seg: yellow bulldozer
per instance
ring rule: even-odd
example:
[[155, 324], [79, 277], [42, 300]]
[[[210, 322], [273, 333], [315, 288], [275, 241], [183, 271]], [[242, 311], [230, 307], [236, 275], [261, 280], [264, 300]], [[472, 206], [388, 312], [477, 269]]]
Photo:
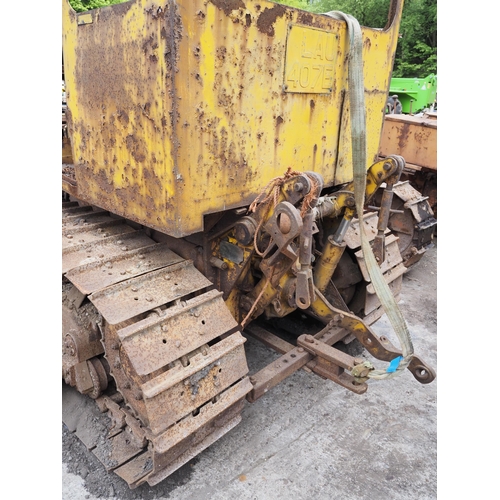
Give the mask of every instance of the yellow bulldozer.
[[[91, 398], [109, 419], [109, 429], [90, 446], [95, 455], [133, 488], [145, 482], [156, 485], [239, 423], [244, 405], [253, 402], [297, 370], [304, 369], [362, 395], [371, 381], [412, 374], [419, 383], [432, 383], [436, 372], [414, 353], [407, 325], [397, 305], [404, 272], [431, 246], [436, 221], [425, 197], [399, 180], [406, 162], [399, 154], [377, 158], [403, 3], [392, 0], [385, 29], [362, 27], [353, 17], [336, 11], [319, 15], [264, 0], [135, 0], [78, 14], [62, 0], [66, 137], [72, 151], [62, 159], [62, 381]], [[281, 354], [277, 361], [250, 375], [244, 345], [250, 335]], [[400, 347], [376, 335], [370, 326], [386, 312], [401, 343]], [[386, 225], [396, 199], [408, 225], [390, 230]], [[355, 355], [361, 345], [373, 362]]]

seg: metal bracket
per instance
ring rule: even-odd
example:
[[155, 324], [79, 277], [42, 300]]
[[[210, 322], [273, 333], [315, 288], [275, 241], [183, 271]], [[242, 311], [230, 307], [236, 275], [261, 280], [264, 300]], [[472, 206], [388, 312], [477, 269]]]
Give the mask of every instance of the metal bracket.
[[[369, 353], [377, 359], [389, 362], [402, 354], [401, 350], [397, 348], [384, 336], [379, 337], [359, 318], [349, 313], [331, 307], [332, 311], [334, 310], [338, 313], [335, 317], [338, 325], [351, 332], [363, 345], [367, 349]], [[407, 368], [413, 375], [416, 380], [423, 384], [431, 383], [436, 377], [435, 371], [417, 356], [414, 354], [412, 360]]]
[[[284, 353], [280, 357], [250, 377], [253, 388], [247, 396], [247, 400], [253, 403], [272, 388], [296, 371], [302, 368], [311, 370], [322, 377], [329, 379], [358, 394], [364, 393], [368, 387], [365, 383], [359, 384], [354, 378], [345, 372], [341, 362], [344, 366], [358, 364], [355, 358], [349, 359], [342, 357], [343, 353], [333, 348], [333, 354], [329, 351], [330, 359], [328, 356], [322, 357], [316, 352], [311, 352], [311, 343], [306, 341], [306, 346], [300, 345], [293, 347], [289, 344], [282, 341], [276, 342], [276, 338], [271, 334], [261, 329], [247, 328], [246, 332], [260, 340], [264, 339], [266, 344], [279, 352]], [[347, 332], [343, 329], [330, 322], [326, 327], [313, 336], [309, 336], [323, 348], [320, 352], [326, 352], [324, 345], [328, 347], [346, 337]], [[305, 338], [303, 334], [299, 339]]]
[[359, 383], [353, 376], [345, 372], [344, 370], [352, 371], [356, 366], [361, 364], [363, 360], [357, 359], [333, 347], [310, 335], [302, 335], [297, 340], [297, 344], [313, 355], [317, 356], [316, 360], [316, 365], [312, 368], [314, 372], [337, 383], [349, 390], [358, 394], [363, 394], [367, 389], [367, 384], [363, 382]]
[[269, 266], [271, 266], [281, 253], [285, 255], [292, 260], [295, 260], [297, 257], [296, 253], [289, 244], [302, 232], [303, 222], [299, 212], [291, 203], [285, 201], [278, 204], [273, 214], [264, 227], [271, 236], [278, 249], [273, 256], [268, 259]]

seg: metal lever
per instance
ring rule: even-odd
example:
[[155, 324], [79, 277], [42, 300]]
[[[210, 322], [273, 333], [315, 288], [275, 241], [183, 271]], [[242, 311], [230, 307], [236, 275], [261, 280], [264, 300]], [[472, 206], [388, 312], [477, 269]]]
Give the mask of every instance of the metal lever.
[[[375, 258], [379, 266], [385, 261], [385, 233], [388, 224], [393, 198], [393, 185], [399, 180], [403, 166], [403, 160], [398, 161], [399, 157], [396, 160], [398, 167], [394, 173], [386, 178], [386, 186], [383, 192], [382, 197], [377, 227], [377, 234], [373, 241], [372, 247]], [[387, 162], [383, 166], [383, 171], [390, 171], [392, 167], [391, 163]]]

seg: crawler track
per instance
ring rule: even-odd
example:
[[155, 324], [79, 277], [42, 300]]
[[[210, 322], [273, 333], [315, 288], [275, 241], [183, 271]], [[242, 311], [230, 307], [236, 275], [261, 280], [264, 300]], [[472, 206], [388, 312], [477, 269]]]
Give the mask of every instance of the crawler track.
[[[80, 437], [109, 471], [113, 470], [133, 488], [145, 482], [155, 485], [223, 435], [239, 422], [246, 394], [252, 389], [243, 345], [245, 340], [222, 298], [205, 276], [194, 268], [192, 261], [185, 260], [161, 244], [155, 242], [143, 231], [135, 229], [106, 212], [63, 202], [62, 218], [63, 330], [63, 379], [95, 400], [100, 411], [109, 417], [110, 427], [99, 436], [84, 438], [86, 418], [80, 418]], [[69, 420], [74, 410], [69, 402], [64, 409], [63, 420]]]

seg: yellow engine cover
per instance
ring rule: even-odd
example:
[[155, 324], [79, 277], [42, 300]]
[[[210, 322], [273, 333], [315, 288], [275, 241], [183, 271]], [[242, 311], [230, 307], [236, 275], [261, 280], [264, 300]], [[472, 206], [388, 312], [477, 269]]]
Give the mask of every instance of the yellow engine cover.
[[[137, 0], [78, 14], [63, 0], [63, 49], [68, 110], [67, 116], [80, 199], [179, 238], [203, 230], [203, 215], [250, 204], [271, 179], [282, 174], [289, 168], [320, 173], [328, 187], [352, 180], [347, 61], [349, 43], [345, 23], [271, 2], [243, 0]], [[363, 48], [367, 129], [367, 168], [377, 157], [402, 8], [402, 0], [393, 0], [386, 29], [363, 28]]]

